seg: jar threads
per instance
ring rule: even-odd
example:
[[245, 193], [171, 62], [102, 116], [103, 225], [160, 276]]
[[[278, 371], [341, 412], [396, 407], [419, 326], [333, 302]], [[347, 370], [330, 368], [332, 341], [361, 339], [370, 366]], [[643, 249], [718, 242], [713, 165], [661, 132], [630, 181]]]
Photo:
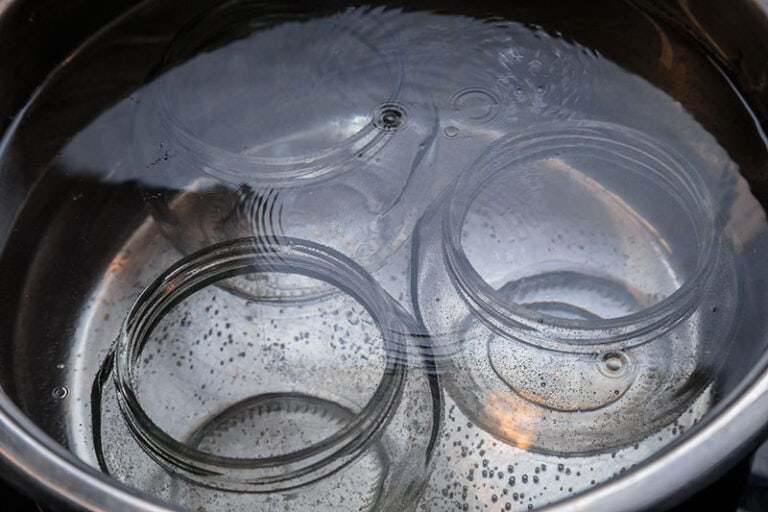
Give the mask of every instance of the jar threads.
[[[218, 244], [185, 258], [169, 269], [142, 293], [124, 322], [114, 350], [114, 369], [107, 363], [94, 384], [94, 395], [102, 402], [98, 389], [109, 375], [114, 379], [120, 411], [135, 439], [154, 461], [171, 473], [204, 486], [228, 491], [268, 493], [298, 488], [330, 476], [359, 459], [368, 450], [381, 451], [377, 444], [398, 411], [404, 393], [413, 393], [406, 381], [420, 378], [408, 376], [408, 360], [419, 355], [408, 339], [413, 329], [386, 293], [358, 266], [338, 253], [313, 243], [292, 239], [268, 240], [248, 238]], [[168, 311], [198, 291], [225, 279], [253, 272], [276, 272], [304, 275], [332, 285], [361, 305], [368, 313], [379, 331], [385, 360], [380, 382], [374, 385], [369, 401], [356, 411], [314, 396], [310, 377], [305, 391], [259, 394], [227, 405], [215, 415], [189, 433], [182, 439], [175, 438], [158, 425], [145, 410], [142, 400], [139, 366], [153, 347], [147, 345], [150, 335]], [[235, 418], [266, 414], [255, 426], [267, 421], [271, 413], [308, 414], [313, 410], [332, 427], [328, 433], [298, 449], [262, 457], [249, 457], [240, 452], [223, 455], [199, 448], [212, 440], [211, 435]], [[411, 432], [406, 429], [397, 436], [425, 435], [425, 441], [410, 440], [415, 446], [426, 445], [430, 431]], [[94, 414], [94, 429], [101, 429], [99, 409]], [[145, 392], [143, 397], [157, 400], [157, 391]], [[334, 392], [344, 396], [344, 388]], [[178, 414], [175, 407], [167, 414]], [[420, 418], [413, 423], [423, 426]]]

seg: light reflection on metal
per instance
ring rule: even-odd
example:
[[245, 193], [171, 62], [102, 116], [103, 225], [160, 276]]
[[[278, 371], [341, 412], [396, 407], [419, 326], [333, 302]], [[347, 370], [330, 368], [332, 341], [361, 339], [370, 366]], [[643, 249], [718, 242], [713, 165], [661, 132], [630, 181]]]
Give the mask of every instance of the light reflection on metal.
[[496, 431], [502, 434], [505, 440], [523, 450], [527, 450], [536, 436], [538, 422], [542, 416], [541, 409], [532, 404], [528, 405], [524, 401], [517, 399], [509, 392], [491, 391], [484, 406], [483, 413], [487, 418], [496, 424]]

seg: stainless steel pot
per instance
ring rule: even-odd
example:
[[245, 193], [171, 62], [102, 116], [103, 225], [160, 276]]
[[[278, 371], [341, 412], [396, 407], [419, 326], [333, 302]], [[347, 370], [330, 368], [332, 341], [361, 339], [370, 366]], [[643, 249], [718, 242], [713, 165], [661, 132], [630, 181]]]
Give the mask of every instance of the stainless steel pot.
[[[36, 499], [55, 508], [120, 511], [139, 510], [162, 511], [169, 507], [114, 481], [78, 459], [58, 442], [64, 437], [55, 421], [35, 413], [34, 404], [47, 399], [40, 390], [50, 390], [48, 370], [61, 355], [64, 341], [77, 326], [68, 323], [68, 308], [82, 298], [89, 283], [78, 282], [78, 270], [98, 260], [73, 262], [53, 257], [79, 241], [63, 236], [63, 229], [54, 222], [58, 213], [38, 198], [76, 191], [73, 187], [36, 192], [36, 202], [27, 221], [39, 237], [22, 237], [13, 232], [17, 213], [31, 194], [39, 171], [65, 142], [57, 134], [75, 130], [88, 120], [82, 112], [96, 113], [117, 90], [131, 90], [139, 74], [121, 76], [121, 62], [141, 60], [144, 53], [158, 47], [175, 29], [160, 8], [144, 18], [143, 39], [90, 58], [121, 79], [100, 83], [97, 76], [85, 77], [89, 92], [83, 97], [74, 87], [65, 98], [50, 98], [43, 108], [58, 112], [56, 127], [32, 135], [37, 151], [14, 160], [13, 154], [0, 163], [0, 241], [13, 245], [0, 262], [3, 275], [0, 287], [0, 355], [0, 454], [7, 478]], [[594, 16], [595, 27], [600, 27], [600, 12], [611, 3], [587, 7], [551, 0], [533, 10], [480, 1], [477, 11], [505, 16], [511, 8], [517, 20], [533, 22], [602, 51], [611, 59], [650, 81], [683, 103], [739, 162], [757, 200], [768, 209], [768, 160], [750, 152], [752, 132], [732, 127], [756, 122], [768, 130], [768, 3], [764, 0], [698, 4], [679, 1], [634, 0], [631, 4], [647, 11], [651, 20], [663, 20], [682, 29], [715, 59], [742, 94], [755, 117], [750, 118], [740, 109], [709, 111], [703, 101], [716, 85], [696, 82], [683, 65], [670, 74], [656, 64], [664, 49], [650, 22], [647, 26], [604, 27], [585, 34], [568, 21], [580, 16]], [[745, 457], [768, 435], [768, 340], [760, 340], [731, 354], [718, 379], [719, 401], [700, 424], [660, 454], [617, 478], [549, 508], [554, 511], [580, 510], [607, 511], [659, 509], [677, 504], [718, 478]], [[94, 3], [82, 0], [54, 3], [39, 0], [0, 0], [0, 124], [4, 131], [13, 128], [15, 116], [48, 75], [103, 26], [140, 2], [130, 0]], [[53, 284], [57, 293], [35, 309], [48, 312], [46, 318], [30, 315], [25, 302], [25, 292]], [[626, 45], [601, 47], [601, 30], [624, 32]], [[126, 209], [126, 205], [113, 199], [119, 195], [102, 198], [103, 208]], [[443, 2], [440, 9], [449, 12], [466, 8], [459, 2]], [[191, 11], [201, 9], [210, 2], [199, 0], [184, 6]], [[137, 213], [123, 215], [124, 222], [140, 222]], [[87, 215], [87, 211], [68, 212], [69, 219]], [[45, 280], [52, 275], [66, 276], [51, 284]], [[81, 232], [81, 237], [98, 237], [99, 232]], [[68, 108], [76, 101], [79, 109]]]

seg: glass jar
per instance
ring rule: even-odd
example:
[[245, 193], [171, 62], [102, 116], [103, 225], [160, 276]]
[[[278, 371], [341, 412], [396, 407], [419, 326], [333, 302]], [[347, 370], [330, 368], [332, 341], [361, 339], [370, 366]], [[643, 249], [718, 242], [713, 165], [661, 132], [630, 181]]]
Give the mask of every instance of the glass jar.
[[425, 217], [417, 231], [417, 281], [415, 293], [421, 321], [432, 339], [443, 386], [471, 422], [508, 444], [543, 454], [565, 457], [608, 452], [638, 442], [681, 416], [710, 383], [735, 324], [736, 294], [734, 262], [722, 238], [717, 208], [700, 173], [672, 148], [637, 131], [611, 123], [586, 121], [546, 124], [500, 140], [462, 174], [449, 197]]
[[[360, 8], [304, 19], [277, 6], [267, 7], [259, 2], [234, 1], [217, 6], [181, 30], [169, 46], [156, 72], [138, 95], [141, 107], [136, 115], [134, 135], [142, 192], [164, 233], [184, 255], [216, 242], [245, 236], [274, 237], [290, 236], [317, 242], [340, 251], [370, 271], [376, 270], [408, 239], [410, 231], [428, 202], [428, 189], [420, 189], [411, 197], [405, 186], [412, 182], [434, 141], [434, 107], [427, 93], [406, 82], [401, 41], [386, 24], [392, 13]], [[239, 293], [263, 296], [265, 287], [274, 287], [274, 294], [298, 293], [294, 283], [251, 283], [242, 279], [230, 282]]]
[[[102, 469], [118, 480], [173, 503], [195, 509], [236, 510], [333, 509], [366, 510], [406, 510], [414, 507], [429, 473], [431, 448], [438, 427], [434, 413], [440, 408], [412, 337], [412, 321], [361, 267], [332, 250], [313, 243], [289, 238], [274, 240], [246, 238], [213, 245], [182, 260], [168, 270], [143, 292], [126, 318], [113, 349], [93, 383], [94, 446]], [[213, 285], [249, 273], [282, 273], [301, 281], [318, 281], [336, 292], [315, 300], [290, 301], [239, 297]]]

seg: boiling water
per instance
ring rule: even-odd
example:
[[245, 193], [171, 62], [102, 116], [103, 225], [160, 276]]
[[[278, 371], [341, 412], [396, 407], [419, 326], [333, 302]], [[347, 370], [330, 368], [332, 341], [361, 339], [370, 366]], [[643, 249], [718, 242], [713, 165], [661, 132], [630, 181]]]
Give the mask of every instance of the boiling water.
[[[223, 510], [301, 508], [366, 510], [378, 506], [390, 462], [377, 447], [364, 456], [350, 487], [325, 486], [322, 497], [297, 495], [286, 502], [248, 493], [203, 490], [154, 466], [133, 443], [115, 406], [102, 409], [105, 432], [94, 433], [93, 382], [139, 292], [179, 259], [214, 243], [250, 235], [277, 243], [289, 236], [318, 243], [356, 262], [397, 304], [398, 313], [412, 319], [414, 344], [401, 355], [410, 372], [439, 385], [442, 402], [406, 395], [412, 407], [433, 408], [440, 428], [427, 434], [428, 482], [408, 499], [421, 510], [529, 510], [570, 497], [629, 470], [694, 427], [718, 399], [717, 366], [735, 341], [739, 251], [764, 235], [765, 214], [740, 175], [754, 176], [768, 159], [764, 136], [729, 81], [698, 46], [672, 25], [629, 4], [597, 1], [575, 13], [571, 4], [509, 7], [508, 18], [404, 6], [306, 10], [299, 7], [231, 2], [218, 12], [197, 4], [180, 14], [161, 2], [148, 2], [105, 30], [52, 75], [23, 112], [3, 146], [3, 165], [27, 165], [37, 181], [4, 249], [3, 264], [17, 262], [31, 245], [15, 332], [19, 354], [13, 385], [23, 411], [88, 464], [111, 466], [113, 476], [161, 498], [188, 506]], [[295, 404], [286, 399], [267, 409], [251, 404], [246, 419], [221, 417], [191, 437], [210, 451], [237, 426], [249, 432], [220, 448], [231, 457], [259, 443], [254, 429], [281, 431], [260, 450], [295, 450], [328, 437], [374, 394], [386, 360], [370, 311], [340, 296], [329, 282], [279, 271], [239, 275], [188, 298], [156, 327], [157, 359], [145, 359], [142, 387], [163, 390], [164, 371], [175, 368], [182, 384], [154, 403], [152, 414], [174, 429], [174, 401], [204, 408], [199, 386], [210, 390], [280, 361], [266, 346], [297, 347], [295, 365], [278, 380], [248, 385], [274, 393], [302, 391], [299, 367], [331, 372], [316, 382], [352, 375], [346, 399], [333, 392]], [[701, 297], [662, 351], [649, 342], [574, 350], [567, 331], [652, 309], [701, 276], [700, 288], [722, 291]], [[466, 341], [487, 324], [480, 307], [467, 317], [463, 300], [450, 301], [454, 283], [466, 283], [467, 271], [525, 322], [533, 317], [567, 345], [507, 348], [507, 341], [489, 338], [474, 347]], [[551, 148], [553, 133], [586, 133], [596, 151], [568, 159], [585, 139], [523, 163], [510, 176], [492, 173], [478, 185], [471, 177], [495, 166], [508, 171], [524, 137]], [[686, 166], [646, 181], [634, 166], [643, 158], [621, 154], [634, 138], [658, 142]], [[621, 400], [638, 400], [631, 389], [661, 393], [674, 382], [687, 383], [661, 419], [634, 418]], [[467, 266], [440, 270], [448, 231], [442, 206], [463, 204], [455, 239]], [[500, 389], [509, 384], [516, 392], [514, 426], [484, 421], [482, 414], [511, 405]], [[568, 436], [575, 428], [622, 431], [599, 441]], [[345, 346], [329, 355], [312, 348], [316, 338]], [[498, 386], [478, 399], [472, 387], [487, 382]], [[700, 263], [702, 248], [711, 242], [714, 264]], [[393, 420], [379, 445], [405, 426]], [[117, 454], [125, 442], [136, 452], [125, 460]], [[598, 414], [620, 408], [608, 424]], [[709, 227], [700, 225], [701, 212], [712, 217]], [[572, 368], [565, 379], [552, 369]]]

